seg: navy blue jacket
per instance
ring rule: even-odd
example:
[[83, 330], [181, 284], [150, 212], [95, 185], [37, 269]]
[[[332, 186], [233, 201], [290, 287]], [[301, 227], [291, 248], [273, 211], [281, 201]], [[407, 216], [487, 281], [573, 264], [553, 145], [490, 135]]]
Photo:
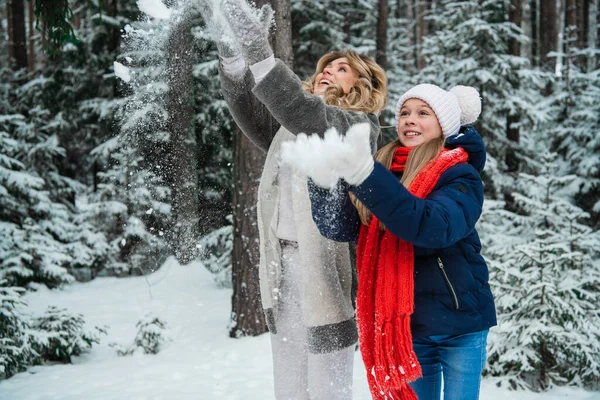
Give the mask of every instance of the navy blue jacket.
[[414, 245], [415, 261], [415, 311], [411, 318], [411, 329], [414, 338], [436, 335], [451, 335], [474, 332], [496, 325], [495, 305], [488, 281], [488, 268], [480, 253], [481, 245], [475, 226], [482, 210], [483, 200], [483, 185], [480, 175], [485, 163], [485, 149], [482, 139], [474, 128], [468, 127], [447, 140], [447, 148], [463, 147], [469, 155], [469, 164], [457, 164], [443, 173], [434, 189], [426, 199], [420, 199], [414, 196], [399, 182], [399, 178], [376, 161], [373, 173], [359, 186], [349, 186], [345, 183], [340, 183], [334, 192], [319, 188], [309, 182], [313, 218], [322, 235], [335, 241], [357, 241], [360, 225], [358, 214], [347, 195], [349, 190], [396, 236]]

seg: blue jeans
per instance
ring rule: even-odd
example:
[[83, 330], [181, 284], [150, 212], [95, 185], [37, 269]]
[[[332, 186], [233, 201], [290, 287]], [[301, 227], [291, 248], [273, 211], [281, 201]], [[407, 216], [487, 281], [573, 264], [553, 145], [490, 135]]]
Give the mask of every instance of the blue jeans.
[[486, 349], [488, 330], [484, 330], [467, 334], [453, 335], [439, 335], [413, 339], [413, 347], [422, 368], [423, 376], [410, 385], [416, 393], [419, 400], [439, 400], [440, 398], [443, 376], [444, 400], [477, 400], [479, 397], [481, 374], [485, 364], [486, 356]]

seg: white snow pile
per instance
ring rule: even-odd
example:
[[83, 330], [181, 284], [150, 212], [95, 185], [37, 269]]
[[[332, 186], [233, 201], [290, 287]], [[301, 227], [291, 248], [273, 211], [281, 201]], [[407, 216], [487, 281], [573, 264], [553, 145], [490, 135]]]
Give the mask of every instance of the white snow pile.
[[130, 82], [131, 78], [130, 72], [128, 67], [116, 61], [113, 64], [115, 75], [119, 78], [125, 82]]
[[171, 10], [164, 5], [161, 0], [137, 0], [137, 4], [139, 9], [148, 16], [152, 18], [165, 20], [171, 18]]

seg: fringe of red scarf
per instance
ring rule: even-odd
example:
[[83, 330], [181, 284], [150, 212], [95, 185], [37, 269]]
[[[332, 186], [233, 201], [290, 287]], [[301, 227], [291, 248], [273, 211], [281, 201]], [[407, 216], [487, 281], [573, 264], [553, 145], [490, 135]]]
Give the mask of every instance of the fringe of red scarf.
[[[414, 309], [414, 252], [413, 245], [396, 237], [388, 231], [380, 232], [378, 219], [374, 215], [369, 225], [361, 228], [357, 250], [357, 262], [359, 286], [357, 297], [357, 317], [360, 336], [360, 347], [372, 396], [376, 400], [418, 400], [409, 383], [417, 379], [422, 375], [421, 368], [413, 349], [410, 325], [410, 317]], [[434, 188], [442, 173], [455, 164], [467, 161], [468, 155], [461, 147], [450, 151], [444, 151], [434, 160], [425, 166], [409, 187], [409, 192], [420, 198], [425, 198]]]

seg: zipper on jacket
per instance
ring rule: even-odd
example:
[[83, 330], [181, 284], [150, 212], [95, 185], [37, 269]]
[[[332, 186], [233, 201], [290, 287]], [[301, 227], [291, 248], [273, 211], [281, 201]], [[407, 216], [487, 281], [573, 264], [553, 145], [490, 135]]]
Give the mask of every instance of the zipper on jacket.
[[437, 260], [440, 271], [441, 271], [446, 282], [454, 299], [455, 305], [457, 310], [459, 309], [459, 305], [458, 298], [456, 294], [455, 290], [451, 282], [450, 281], [440, 257], [437, 257]]

